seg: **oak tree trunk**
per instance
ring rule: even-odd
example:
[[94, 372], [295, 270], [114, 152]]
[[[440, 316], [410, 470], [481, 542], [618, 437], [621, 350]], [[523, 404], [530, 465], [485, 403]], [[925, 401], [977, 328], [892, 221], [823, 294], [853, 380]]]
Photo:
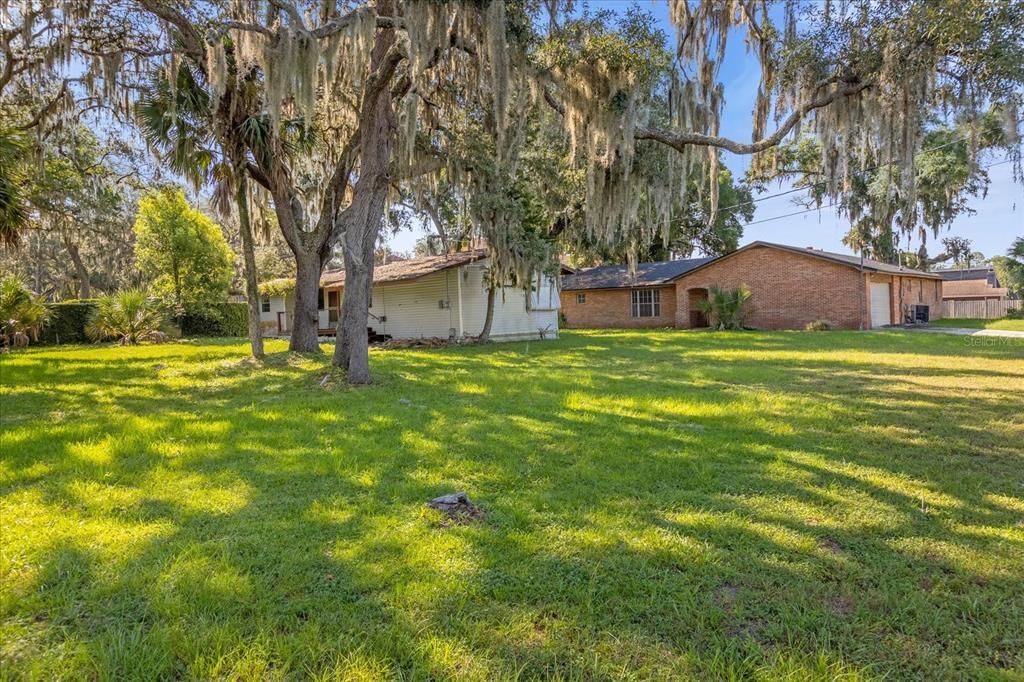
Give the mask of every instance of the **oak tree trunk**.
[[87, 270], [81, 257], [78, 245], [69, 240], [65, 240], [65, 245], [76, 271], [76, 276], [79, 282], [78, 299], [86, 299], [91, 298], [91, 288], [88, 270]]
[[[361, 150], [358, 180], [353, 189], [352, 202], [340, 218], [343, 222], [343, 245], [346, 272], [342, 314], [339, 324], [333, 363], [347, 371], [347, 381], [352, 384], [367, 384], [371, 382], [368, 351], [368, 311], [371, 293], [374, 261], [374, 250], [381, 229], [390, 183], [389, 171], [395, 127], [392, 95], [386, 84], [366, 97], [362, 103], [360, 130]], [[378, 33], [371, 56], [371, 71], [376, 71], [395, 41], [394, 29], [385, 28]], [[391, 14], [393, 3], [383, 0], [377, 4], [381, 14]]]
[[485, 343], [489, 340], [493, 319], [496, 294], [496, 288], [489, 285], [487, 295], [487, 304], [485, 318], [483, 328], [478, 338], [479, 342]]
[[291, 335], [288, 350], [302, 352], [320, 352], [318, 333], [319, 329], [318, 314], [318, 294], [322, 269], [321, 259], [318, 253], [304, 253], [300, 251], [294, 252], [296, 263], [296, 282]]

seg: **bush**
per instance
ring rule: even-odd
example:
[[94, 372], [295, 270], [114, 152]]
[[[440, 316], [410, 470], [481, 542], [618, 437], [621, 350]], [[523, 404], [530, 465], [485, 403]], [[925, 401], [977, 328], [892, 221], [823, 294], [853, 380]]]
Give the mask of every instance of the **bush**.
[[708, 299], [701, 302], [701, 309], [708, 317], [711, 327], [720, 330], [742, 330], [746, 319], [749, 315], [752, 293], [750, 289], [744, 285], [733, 290], [713, 286], [708, 289]]
[[15, 276], [9, 275], [0, 279], [0, 342], [5, 347], [18, 347], [28, 345], [29, 341], [38, 341], [42, 330], [49, 324], [52, 314], [49, 306], [41, 296], [34, 294]]
[[78, 343], [83, 343], [89, 340], [85, 330], [89, 320], [96, 308], [96, 302], [92, 300], [82, 300], [78, 301], [68, 301], [52, 304], [51, 309], [53, 313], [52, 320], [45, 330], [41, 339], [43, 343], [57, 344]]
[[201, 309], [186, 311], [182, 316], [180, 322], [182, 336], [243, 337], [248, 336], [248, 315], [247, 304], [225, 302], [206, 306]]
[[832, 322], [827, 320], [820, 319], [809, 322], [805, 327], [805, 331], [829, 331], [833, 330], [834, 326]]
[[1024, 307], [1011, 310], [1007, 312], [1006, 319], [1016, 320], [1020, 320], [1024, 319]]
[[114, 294], [106, 295], [97, 300], [96, 307], [86, 327], [87, 336], [96, 341], [115, 339], [120, 345], [135, 345], [145, 340], [164, 341], [167, 337], [159, 330], [165, 319], [158, 302], [151, 298], [144, 289], [126, 289]]

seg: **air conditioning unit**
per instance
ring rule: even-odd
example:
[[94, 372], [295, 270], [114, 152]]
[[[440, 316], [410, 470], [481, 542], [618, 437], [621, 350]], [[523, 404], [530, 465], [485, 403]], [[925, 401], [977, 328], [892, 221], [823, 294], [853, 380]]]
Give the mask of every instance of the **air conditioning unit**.
[[929, 305], [919, 305], [911, 305], [911, 318], [914, 323], [928, 323], [930, 318]]

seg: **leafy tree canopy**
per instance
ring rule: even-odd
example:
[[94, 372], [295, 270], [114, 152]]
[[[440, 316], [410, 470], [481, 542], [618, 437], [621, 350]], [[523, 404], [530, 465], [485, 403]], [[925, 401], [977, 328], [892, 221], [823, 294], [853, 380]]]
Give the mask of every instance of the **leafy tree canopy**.
[[1024, 298], [1024, 237], [1017, 237], [1008, 249], [1007, 254], [993, 257], [991, 261], [997, 277], [1001, 285], [1009, 289], [1011, 295], [1020, 298]]
[[234, 276], [234, 256], [219, 226], [203, 213], [189, 204], [183, 192], [176, 188], [166, 188], [144, 195], [139, 203], [139, 212], [134, 226], [135, 240], [135, 254], [139, 269], [153, 280], [153, 290], [171, 301], [180, 310], [223, 301]]

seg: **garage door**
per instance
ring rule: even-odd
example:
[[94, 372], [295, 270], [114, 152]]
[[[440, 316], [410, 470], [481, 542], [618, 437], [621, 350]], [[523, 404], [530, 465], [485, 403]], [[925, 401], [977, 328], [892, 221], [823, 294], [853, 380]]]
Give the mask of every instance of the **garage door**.
[[890, 293], [890, 283], [871, 283], [870, 288], [871, 314], [871, 327], [876, 328], [891, 324]]

